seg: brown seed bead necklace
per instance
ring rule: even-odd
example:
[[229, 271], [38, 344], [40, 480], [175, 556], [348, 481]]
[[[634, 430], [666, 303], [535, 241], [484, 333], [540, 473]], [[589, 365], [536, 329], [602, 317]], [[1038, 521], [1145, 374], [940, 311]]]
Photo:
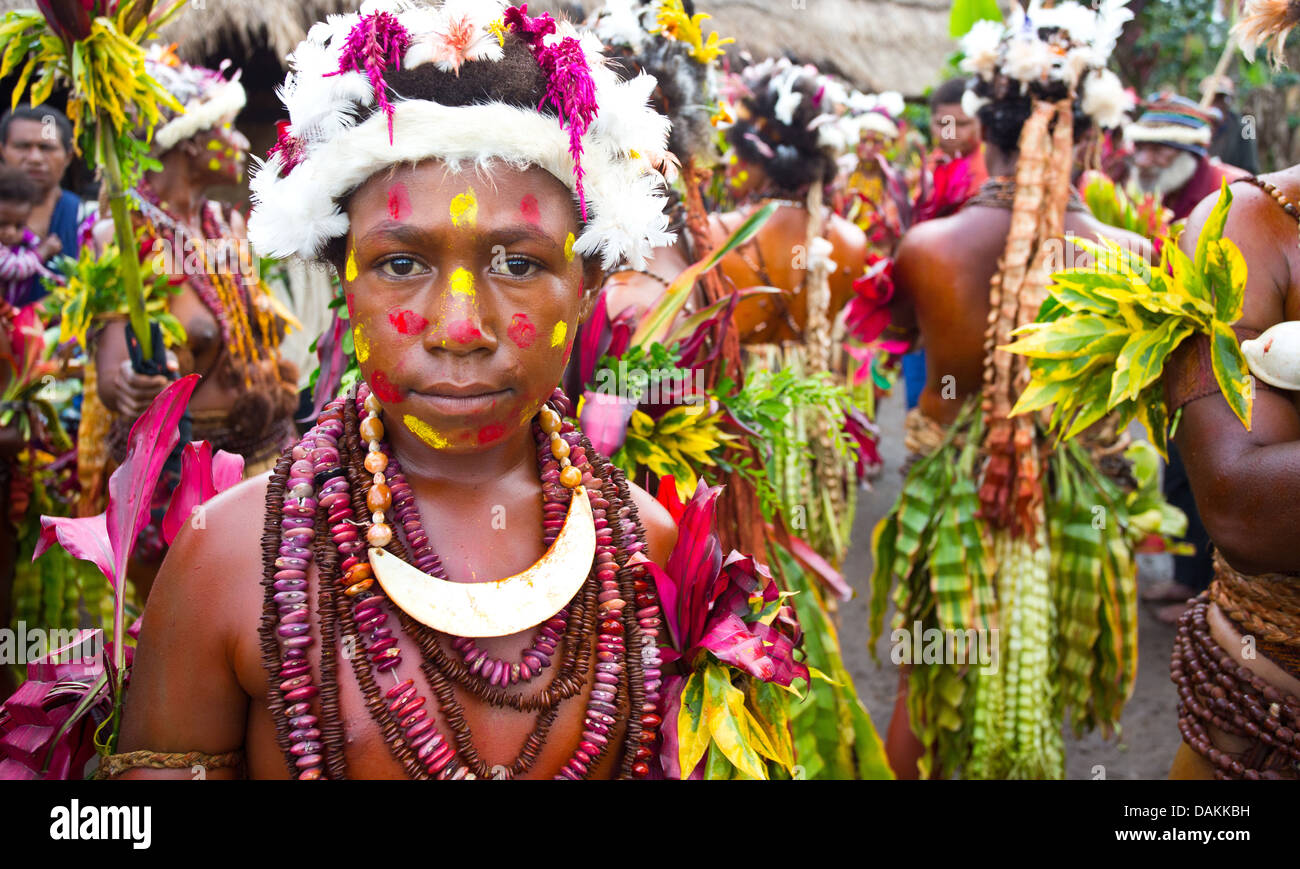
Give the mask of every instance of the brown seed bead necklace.
[[[377, 405], [363, 385], [357, 396], [330, 403], [316, 426], [278, 465], [268, 490], [264, 549], [266, 598], [261, 634], [264, 664], [274, 679], [268, 699], [285, 759], [299, 778], [346, 778], [343, 729], [338, 705], [337, 644], [362, 650], [349, 656], [368, 709], [395, 758], [411, 778], [515, 777], [528, 771], [539, 755], [561, 703], [584, 690], [595, 659], [596, 683], [588, 693], [582, 740], [557, 778], [585, 778], [619, 735], [620, 718], [625, 721], [620, 775], [630, 778], [648, 775], [661, 718], [658, 602], [641, 566], [627, 564], [646, 544], [625, 478], [592, 450], [589, 441], [552, 411], [534, 429], [543, 476], [544, 506], [549, 512], [566, 485], [586, 484], [597, 521], [598, 554], [589, 579], [569, 607], [563, 655], [550, 686], [531, 696], [506, 692], [501, 667], [478, 671], [444, 651], [439, 635], [390, 605], [377, 587], [362, 547], [368, 542], [407, 560], [409, 542], [419, 553], [428, 539], [416, 522], [404, 521], [405, 542], [387, 525], [385, 510], [402, 502], [410, 513], [414, 503], [394, 457], [372, 458], [384, 449]], [[514, 763], [489, 768], [476, 752], [455, 686], [493, 705], [541, 712]], [[438, 702], [455, 746], [442, 738], [412, 678], [398, 681], [382, 695], [374, 675], [400, 666], [400, 649], [385, 622], [393, 612], [423, 653], [420, 666]], [[314, 686], [305, 649], [311, 643], [303, 600], [307, 560], [318, 560], [322, 685]], [[355, 513], [372, 517], [364, 543], [359, 536]], [[548, 546], [559, 528], [547, 528]]]
[[[1300, 766], [1300, 699], [1282, 693], [1236, 662], [1213, 638], [1205, 615], [1210, 601], [1204, 592], [1180, 619], [1171, 662], [1171, 676], [1179, 693], [1179, 730], [1186, 744], [1214, 765], [1216, 777], [1222, 779], [1295, 779]], [[1215, 747], [1208, 731], [1209, 726], [1253, 741], [1255, 746], [1238, 756]]]

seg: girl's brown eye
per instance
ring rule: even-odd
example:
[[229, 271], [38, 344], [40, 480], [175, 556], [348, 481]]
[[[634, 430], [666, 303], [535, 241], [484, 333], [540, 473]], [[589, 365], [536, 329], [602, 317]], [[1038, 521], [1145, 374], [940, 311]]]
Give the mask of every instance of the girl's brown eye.
[[411, 257], [403, 256], [397, 256], [384, 261], [379, 268], [386, 274], [397, 277], [406, 277], [417, 273], [421, 265]]
[[520, 255], [508, 255], [503, 258], [499, 258], [493, 263], [492, 273], [517, 277], [531, 276], [538, 267], [537, 263], [530, 258]]

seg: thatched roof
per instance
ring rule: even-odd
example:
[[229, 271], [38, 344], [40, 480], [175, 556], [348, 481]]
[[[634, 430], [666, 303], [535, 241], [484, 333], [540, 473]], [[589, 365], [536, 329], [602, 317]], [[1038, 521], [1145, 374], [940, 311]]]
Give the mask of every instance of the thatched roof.
[[[908, 96], [917, 96], [936, 83], [948, 55], [956, 50], [956, 43], [948, 35], [950, 0], [722, 0], [695, 0], [696, 11], [713, 16], [704, 26], [718, 31], [721, 37], [734, 37], [737, 41], [727, 52], [747, 50], [757, 59], [789, 52], [801, 61], [813, 63], [825, 71], [841, 75], [859, 88], [872, 91], [897, 90]], [[580, 5], [587, 11], [603, 6], [603, 0], [581, 0], [581, 4], [562, 0], [531, 0], [528, 7], [552, 10]]]
[[[706, 25], [738, 40], [728, 51], [747, 50], [757, 58], [790, 52], [800, 59], [841, 75], [862, 89], [897, 90], [914, 97], [935, 83], [946, 57], [955, 47], [947, 32], [950, 0], [696, 0], [696, 9], [714, 16]], [[307, 27], [328, 13], [357, 8], [359, 0], [191, 0], [191, 6], [163, 31], [162, 38], [179, 43], [182, 56], [192, 60], [205, 59], [222, 46], [250, 49], [264, 45], [282, 59], [303, 37]], [[587, 11], [604, 4], [602, 0], [530, 0], [530, 13], [568, 11], [580, 6]], [[35, 5], [31, 0], [0, 0], [0, 12]]]

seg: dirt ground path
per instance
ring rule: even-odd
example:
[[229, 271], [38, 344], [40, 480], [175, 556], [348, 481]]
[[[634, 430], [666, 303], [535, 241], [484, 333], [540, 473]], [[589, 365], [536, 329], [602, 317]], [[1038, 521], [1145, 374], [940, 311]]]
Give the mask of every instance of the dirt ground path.
[[[1177, 694], [1168, 674], [1174, 629], [1155, 620], [1146, 606], [1139, 607], [1139, 670], [1134, 695], [1125, 709], [1120, 737], [1104, 740], [1096, 732], [1077, 740], [1066, 734], [1067, 779], [1165, 779], [1179, 743], [1176, 715]], [[880, 449], [885, 466], [872, 491], [860, 493], [855, 520], [853, 546], [845, 565], [845, 576], [855, 590], [855, 598], [840, 605], [841, 640], [845, 662], [882, 738], [889, 726], [898, 673], [889, 660], [888, 627], [875, 646], [881, 662], [879, 666], [868, 650], [868, 584], [871, 568], [870, 531], [893, 503], [901, 486], [900, 466], [904, 457], [901, 439], [904, 408], [901, 385], [879, 407], [879, 423], [885, 437]], [[1168, 556], [1143, 557], [1139, 585], [1170, 576], [1172, 564]]]

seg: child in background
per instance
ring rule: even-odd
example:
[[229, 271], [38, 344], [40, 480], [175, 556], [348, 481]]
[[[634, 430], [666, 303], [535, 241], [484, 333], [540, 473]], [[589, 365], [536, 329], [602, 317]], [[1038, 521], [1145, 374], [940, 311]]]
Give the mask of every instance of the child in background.
[[54, 276], [42, 263], [61, 252], [61, 243], [57, 235], [52, 234], [42, 242], [26, 225], [32, 209], [38, 197], [38, 190], [22, 170], [10, 168], [0, 168], [0, 298], [14, 308], [22, 307], [38, 295], [36, 284], [40, 278]]

